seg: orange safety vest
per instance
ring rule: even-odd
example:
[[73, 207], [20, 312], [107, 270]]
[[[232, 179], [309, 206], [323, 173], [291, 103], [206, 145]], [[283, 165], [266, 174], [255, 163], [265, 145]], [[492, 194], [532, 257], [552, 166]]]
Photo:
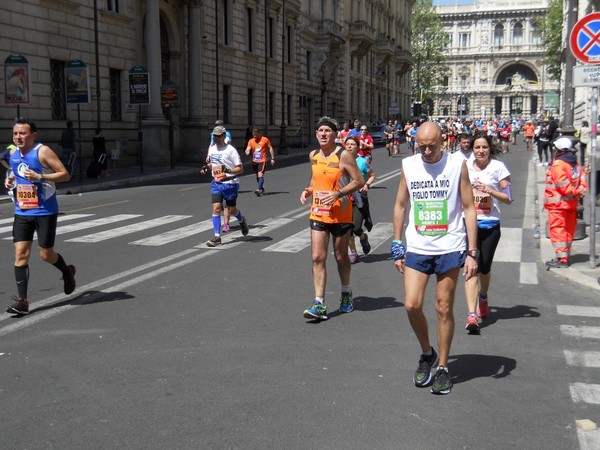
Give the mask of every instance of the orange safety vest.
[[578, 201], [581, 194], [586, 194], [588, 187], [585, 173], [579, 163], [573, 168], [571, 164], [563, 160], [555, 159], [546, 173], [546, 181], [544, 195], [544, 208], [548, 210], [576, 210], [578, 205]]

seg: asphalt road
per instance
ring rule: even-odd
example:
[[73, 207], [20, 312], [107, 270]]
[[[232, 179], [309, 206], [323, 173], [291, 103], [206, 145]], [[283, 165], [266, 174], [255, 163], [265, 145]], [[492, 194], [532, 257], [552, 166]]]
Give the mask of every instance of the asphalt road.
[[[545, 272], [539, 262], [539, 249], [529, 222], [532, 205], [527, 186], [529, 156], [517, 146], [504, 159], [512, 173], [514, 204], [503, 208], [503, 233], [490, 293], [491, 314], [478, 337], [464, 333], [466, 310], [463, 287], [459, 284], [455, 309], [457, 327], [449, 366], [455, 387], [450, 395], [441, 397], [414, 387], [411, 380], [420, 352], [403, 308], [402, 280], [389, 258], [393, 202], [399, 179], [400, 158], [389, 158], [382, 148], [375, 152], [374, 169], [379, 178], [370, 193], [374, 221], [373, 250], [351, 269], [356, 311], [347, 315], [336, 313], [340, 287], [332, 254], [328, 262], [327, 300], [331, 313], [328, 322], [308, 322], [301, 313], [311, 303], [313, 293], [308, 240], [308, 207], [299, 204], [299, 194], [310, 176], [308, 162], [268, 171], [265, 196], [256, 198], [254, 175], [242, 176], [239, 207], [250, 223], [250, 235], [242, 237], [236, 222], [219, 249], [208, 249], [203, 243], [211, 237], [209, 181], [199, 175], [150, 185], [60, 197], [61, 217], [56, 249], [77, 268], [78, 290], [65, 298], [59, 272], [33, 255], [31, 260], [30, 295], [32, 314], [22, 318], [0, 315], [0, 356], [2, 447], [14, 449], [435, 449], [566, 449], [583, 448], [574, 420], [600, 418], [598, 405], [573, 401], [569, 385], [597, 380], [597, 369], [567, 364], [564, 351], [588, 351], [598, 345], [596, 340], [570, 338], [561, 333], [561, 326], [592, 325], [600, 319], [560, 315], [558, 306], [591, 307], [597, 304], [597, 295]], [[0, 292], [7, 306], [15, 292], [10, 226], [11, 204], [0, 205]], [[426, 308], [431, 332], [435, 330], [432, 279]]]

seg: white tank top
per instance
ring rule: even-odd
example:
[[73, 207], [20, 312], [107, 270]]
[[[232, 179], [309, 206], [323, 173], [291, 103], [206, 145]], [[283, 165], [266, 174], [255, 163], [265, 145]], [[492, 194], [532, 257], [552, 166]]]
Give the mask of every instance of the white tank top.
[[408, 189], [411, 207], [408, 212], [409, 220], [406, 231], [407, 251], [425, 255], [437, 255], [466, 250], [466, 235], [462, 218], [462, 205], [460, 195], [461, 168], [465, 160], [461, 158], [450, 158], [448, 154], [443, 151], [441, 160], [434, 164], [424, 163], [420, 155], [415, 155], [402, 160], [403, 172]]

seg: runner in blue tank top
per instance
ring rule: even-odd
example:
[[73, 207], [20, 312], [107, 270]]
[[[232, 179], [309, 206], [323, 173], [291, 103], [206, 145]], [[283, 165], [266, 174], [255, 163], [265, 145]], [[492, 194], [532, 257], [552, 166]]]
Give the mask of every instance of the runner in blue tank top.
[[25, 315], [29, 313], [28, 290], [29, 268], [28, 264], [35, 232], [37, 233], [40, 258], [53, 265], [62, 272], [64, 283], [64, 292], [68, 295], [75, 291], [76, 284], [74, 276], [76, 271], [74, 265], [67, 265], [62, 256], [54, 251], [54, 246], [59, 208], [56, 196], [55, 182], [69, 181], [69, 173], [53, 150], [47, 146], [37, 142], [37, 128], [33, 122], [25, 119], [18, 119], [13, 126], [13, 142], [18, 147], [11, 151], [9, 160], [12, 172], [5, 180], [5, 187], [14, 191], [15, 215], [13, 225], [13, 239], [15, 246], [15, 275], [19, 297], [13, 297], [14, 303], [6, 309], [9, 314]]

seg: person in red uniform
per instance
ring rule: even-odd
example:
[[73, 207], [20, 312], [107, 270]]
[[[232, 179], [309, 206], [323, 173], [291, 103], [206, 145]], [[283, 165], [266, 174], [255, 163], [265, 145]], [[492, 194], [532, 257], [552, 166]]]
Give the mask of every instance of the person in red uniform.
[[556, 155], [549, 169], [546, 173], [546, 182], [544, 196], [544, 207], [548, 212], [548, 223], [550, 239], [555, 250], [555, 258], [544, 263], [549, 268], [565, 268], [569, 266], [569, 258], [574, 234], [577, 222], [577, 208], [580, 198], [584, 198], [588, 188], [584, 170], [578, 162], [574, 139], [563, 136], [554, 141], [553, 145]]
[[367, 126], [363, 125], [361, 128], [361, 132], [358, 137], [359, 141], [359, 148], [358, 155], [365, 157], [370, 166], [372, 159], [372, 150], [374, 147], [373, 139], [371, 135], [368, 134]]
[[257, 196], [261, 196], [264, 192], [264, 175], [267, 169], [267, 149], [271, 155], [270, 164], [275, 165], [274, 151], [273, 147], [269, 139], [261, 134], [260, 129], [254, 126], [252, 133], [253, 138], [249, 140], [245, 152], [246, 155], [252, 155], [252, 162], [253, 170], [256, 176], [257, 184], [257, 188], [254, 192]]

